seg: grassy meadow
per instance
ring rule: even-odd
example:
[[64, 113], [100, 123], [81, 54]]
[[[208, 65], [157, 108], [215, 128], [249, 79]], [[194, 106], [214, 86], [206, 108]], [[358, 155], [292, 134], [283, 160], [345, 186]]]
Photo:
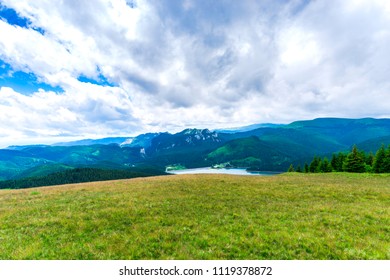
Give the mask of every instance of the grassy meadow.
[[18, 190], [0, 190], [0, 259], [390, 259], [390, 174], [381, 175], [340, 173], [320, 174], [304, 174], [292, 173], [268, 177], [219, 175], [188, 175], [153, 177]]

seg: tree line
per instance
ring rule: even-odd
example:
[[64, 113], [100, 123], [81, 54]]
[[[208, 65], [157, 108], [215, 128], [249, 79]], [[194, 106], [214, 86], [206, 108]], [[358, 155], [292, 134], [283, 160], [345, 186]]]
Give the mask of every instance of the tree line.
[[75, 168], [75, 169], [57, 172], [44, 176], [38, 177], [31, 177], [14, 180], [0, 181], [0, 189], [15, 189], [30, 188], [44, 186], [48, 186], [77, 183], [112, 180], [123, 179], [127, 179], [139, 177], [144, 177], [162, 175], [166, 174], [166, 173], [156, 169], [144, 168], [146, 169], [138, 168], [133, 168], [129, 170], [109, 170], [93, 168]]
[[296, 168], [292, 163], [287, 172], [323, 173], [332, 172], [347, 172], [362, 173], [366, 172], [373, 173], [390, 173], [390, 144], [386, 150], [384, 144], [376, 151], [375, 155], [371, 152], [367, 154], [362, 150], [360, 150], [354, 145], [350, 153], [345, 153], [341, 152], [333, 154], [331, 160], [326, 157], [322, 158], [315, 155], [310, 164], [305, 163], [305, 164], [302, 168], [299, 164]]

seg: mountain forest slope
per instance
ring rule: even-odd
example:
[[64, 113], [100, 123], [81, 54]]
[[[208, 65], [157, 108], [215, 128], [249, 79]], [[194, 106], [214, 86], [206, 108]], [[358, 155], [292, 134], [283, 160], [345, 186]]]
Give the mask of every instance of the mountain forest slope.
[[94, 168], [123, 170], [132, 167], [152, 166], [159, 170], [164, 171], [167, 166], [179, 164], [188, 168], [212, 166], [214, 164], [227, 164], [238, 167], [247, 167], [267, 171], [286, 171], [291, 163], [302, 165], [306, 162], [310, 162], [313, 156], [330, 156], [334, 153], [349, 151], [355, 143], [358, 148], [368, 152], [374, 152], [383, 144], [387, 146], [390, 142], [390, 119], [352, 119], [322, 118], [308, 121], [299, 121], [284, 125], [261, 124], [235, 129], [211, 131], [207, 129], [187, 129], [178, 133], [149, 133], [140, 135], [136, 137], [116, 137], [93, 140], [89, 139], [55, 145], [12, 146], [7, 149], [0, 150], [0, 180], [18, 179], [33, 176], [39, 176], [75, 168]]

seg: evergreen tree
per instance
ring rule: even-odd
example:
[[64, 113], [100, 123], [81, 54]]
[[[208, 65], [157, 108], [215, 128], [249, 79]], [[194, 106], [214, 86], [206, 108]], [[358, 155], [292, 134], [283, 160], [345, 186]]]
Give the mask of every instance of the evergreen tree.
[[288, 170], [288, 172], [294, 172], [295, 171], [293, 165], [294, 164], [291, 164]]
[[370, 166], [373, 166], [374, 159], [375, 157], [371, 151], [366, 157], [365, 159], [365, 163]]
[[386, 151], [384, 160], [383, 161], [381, 171], [384, 173], [390, 173], [390, 145], [389, 145]]
[[314, 156], [313, 161], [310, 163], [309, 170], [312, 174], [313, 173], [317, 172], [318, 167], [319, 165], [319, 161], [320, 159], [316, 156]]
[[327, 158], [325, 157], [321, 164], [321, 172], [327, 173], [328, 172], [332, 172], [332, 168], [331, 164]]
[[358, 150], [356, 146], [357, 145], [354, 145], [352, 150], [347, 156], [344, 162], [344, 163], [343, 167], [344, 171], [349, 172], [361, 173], [365, 172], [365, 168], [364, 159], [361, 154]]
[[315, 171], [315, 173], [321, 173], [322, 171], [322, 160], [319, 156], [318, 161], [318, 163], [317, 167]]
[[302, 169], [300, 165], [301, 164], [299, 164], [296, 169], [296, 172], [302, 173]]
[[338, 172], [342, 172], [343, 170], [343, 164], [346, 156], [344, 155], [346, 154], [339, 152], [341, 153], [335, 154], [333, 154], [331, 161], [331, 165], [334, 171]]
[[306, 163], [305, 162], [304, 168], [304, 172], [307, 173], [309, 172], [309, 165]]
[[332, 157], [331, 161], [331, 165], [333, 170], [337, 171], [338, 159], [336, 154], [333, 154]]
[[386, 156], [386, 153], [384, 145], [382, 144], [381, 148], [376, 152], [375, 158], [373, 164], [373, 172], [376, 173], [382, 173], [384, 172], [383, 167]]
[[323, 163], [320, 157], [319, 159], [317, 168], [315, 172], [319, 173], [323, 173]]

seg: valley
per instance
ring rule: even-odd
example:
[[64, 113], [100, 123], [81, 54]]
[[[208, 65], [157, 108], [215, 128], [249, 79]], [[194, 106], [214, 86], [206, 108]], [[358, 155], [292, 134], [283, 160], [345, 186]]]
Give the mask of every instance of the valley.
[[[167, 167], [194, 168], [217, 166], [240, 168], [245, 168], [249, 170], [286, 172], [291, 164], [303, 167], [306, 163], [310, 163], [314, 156], [331, 158], [334, 153], [349, 152], [353, 145], [366, 152], [374, 152], [382, 145], [390, 145], [390, 119], [348, 119], [324, 118], [306, 121], [299, 121], [284, 125], [261, 124], [238, 128], [212, 131], [208, 129], [186, 129], [178, 133], [147, 133], [132, 137], [113, 137], [101, 139], [87, 139], [65, 143], [58, 143], [51, 145], [13, 146], [0, 150], [0, 181], [17, 180], [28, 178], [42, 178], [55, 173], [60, 174], [79, 168], [91, 168], [103, 170], [117, 170], [130, 171], [135, 168], [139, 171], [143, 169], [154, 170], [151, 175], [158, 175], [165, 172]], [[99, 181], [99, 175], [90, 181]], [[120, 179], [124, 177], [113, 178]]]

